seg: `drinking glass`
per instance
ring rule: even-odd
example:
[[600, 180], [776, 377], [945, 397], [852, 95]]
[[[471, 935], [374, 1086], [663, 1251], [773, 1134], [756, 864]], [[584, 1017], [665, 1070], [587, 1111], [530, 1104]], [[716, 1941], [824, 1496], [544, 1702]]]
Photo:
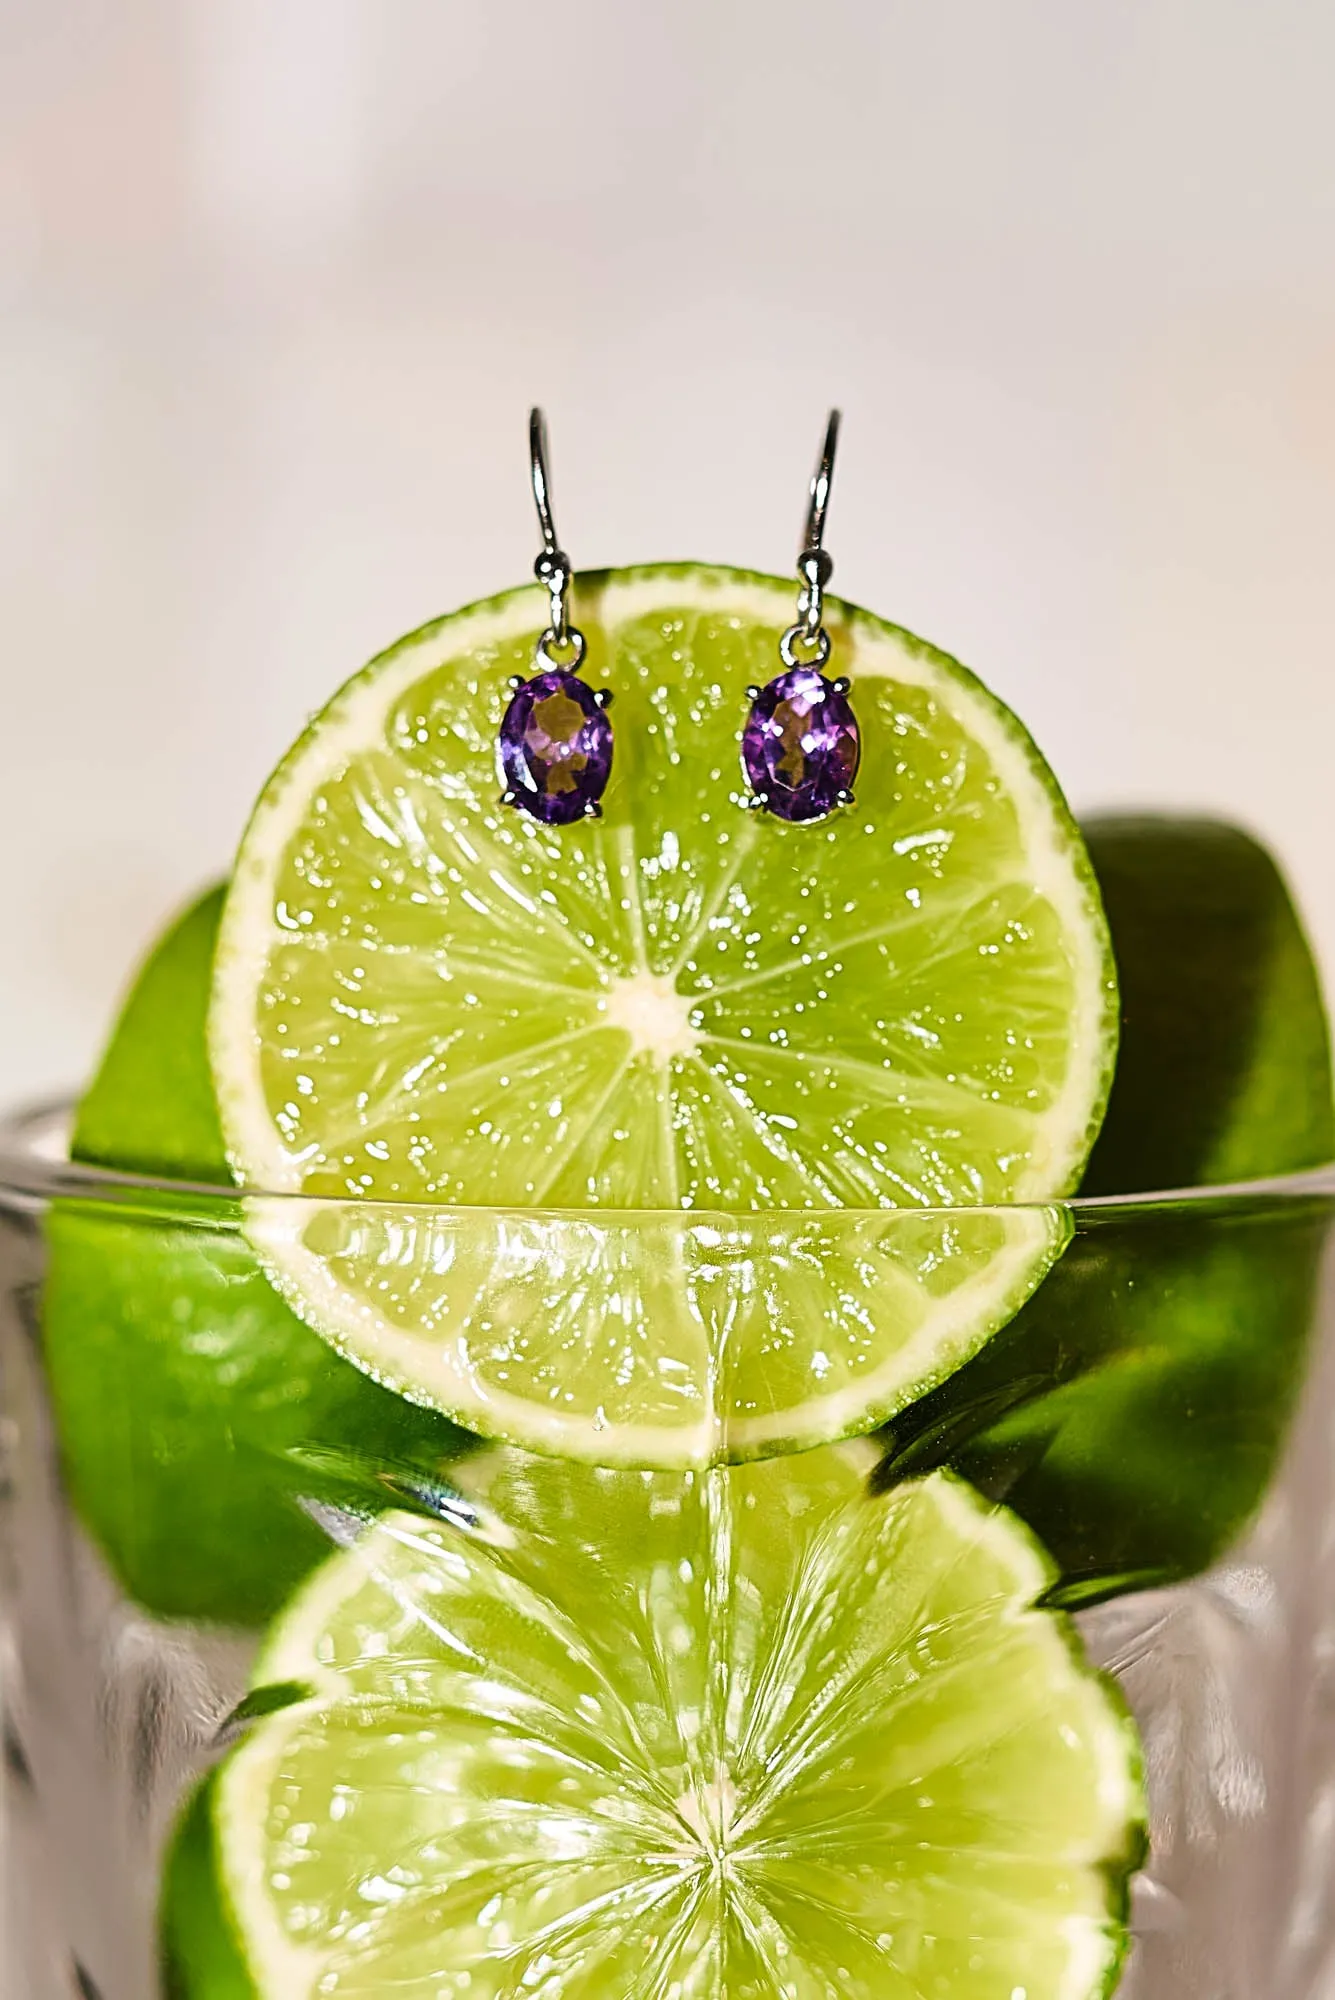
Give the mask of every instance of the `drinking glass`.
[[[1021, 1515], [1048, 1546], [1060, 1575], [1048, 1600], [1074, 1613], [1090, 1655], [1120, 1681], [1143, 1732], [1151, 1816], [1150, 1853], [1133, 1889], [1134, 1941], [1119, 2000], [1312, 2000], [1335, 1991], [1335, 1312], [1329, 1265], [1335, 1170], [1240, 1187], [1074, 1201], [1031, 1211], [832, 1211], [743, 1215], [420, 1211], [459, 1256], [512, 1257], [515, 1320], [633, 1235], [650, 1244], [705, 1341], [721, 1348], [747, 1312], [769, 1311], [780, 1344], [795, 1264], [820, 1278], [822, 1245], [854, 1246], [865, 1270], [909, 1241], [957, 1242], [961, 1215], [1004, 1238], [1057, 1227], [1064, 1249], [1027, 1304], [956, 1374], [880, 1427], [878, 1484], [948, 1465]], [[0, 1125], [0, 1849], [4, 1893], [0, 1988], [12, 2000], [142, 2000], [166, 1990], [158, 1942], [159, 1877], [173, 1821], [193, 1784], [244, 1727], [235, 1717], [263, 1628], [324, 1551], [381, 1508], [439, 1505], [452, 1456], [476, 1441], [357, 1374], [281, 1308], [250, 1248], [238, 1191], [148, 1181], [70, 1165], [59, 1108]], [[348, 1204], [347, 1233], [365, 1227], [365, 1204]]]

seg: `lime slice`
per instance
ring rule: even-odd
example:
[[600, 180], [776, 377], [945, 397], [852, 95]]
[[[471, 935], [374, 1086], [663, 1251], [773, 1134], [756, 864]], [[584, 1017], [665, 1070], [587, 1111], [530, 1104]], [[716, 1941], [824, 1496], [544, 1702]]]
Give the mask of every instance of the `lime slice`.
[[[81, 1516], [129, 1594], [157, 1614], [240, 1626], [263, 1623], [329, 1548], [301, 1501], [350, 1496], [368, 1466], [380, 1506], [388, 1484], [429, 1477], [470, 1441], [434, 1413], [414, 1409], [345, 1363], [290, 1312], [268, 1282], [238, 1227], [235, 1200], [195, 1197], [174, 1203], [147, 1196], [141, 1201], [58, 1201], [47, 1218], [49, 1265], [42, 1306], [44, 1355], [67, 1482]], [[75, 1124], [75, 1157], [128, 1172], [175, 1175], [222, 1187], [229, 1179], [205, 1050], [206, 1006], [222, 892], [215, 889], [166, 931], [138, 977]]]
[[311, 1687], [311, 1698], [262, 1722], [221, 1771], [214, 1814], [226, 1895], [257, 1989], [270, 2000], [393, 1993], [439, 2000], [691, 1995], [694, 2000], [919, 2000], [923, 1994], [1075, 2000], [1107, 1990], [1125, 1949], [1125, 1883], [1144, 1846], [1135, 1732], [1114, 1689], [1089, 1668], [1063, 1615], [1034, 1608], [1051, 1566], [1022, 1526], [946, 1474], [870, 1498], [854, 1448], [838, 1447], [786, 1461], [682, 1475], [603, 1471], [500, 1453], [469, 1468], [475, 1512], [448, 1525], [391, 1515], [314, 1578], [271, 1638], [261, 1674]]
[[[1009, 1327], [943, 1389], [900, 1417], [888, 1441], [901, 1472], [947, 1463], [1023, 1514], [1061, 1563], [1064, 1601], [1078, 1602], [1194, 1574], [1219, 1558], [1251, 1520], [1272, 1475], [1306, 1366], [1322, 1259], [1335, 1219], [1330, 1184], [1323, 1190], [1087, 1210], [1060, 1267]], [[1096, 821], [1086, 829], [1112, 925], [1126, 1017], [1107, 1120], [1089, 1165], [1088, 1191], [1129, 1191], [1289, 1175], [1335, 1156], [1330, 1046], [1318, 975], [1299, 918], [1271, 856], [1242, 830], [1213, 822], [1148, 818]]]
[[[799, 827], [744, 810], [738, 748], [749, 683], [771, 676], [792, 587], [753, 575], [685, 567], [589, 575], [576, 584], [592, 682], [615, 690], [616, 760], [602, 820], [553, 830], [499, 804], [494, 746], [512, 675], [529, 671], [542, 613], [537, 591], [514, 592], [425, 628], [370, 664], [314, 722], [268, 784], [243, 843], [224, 919], [210, 1024], [214, 1071], [233, 1165], [247, 1186], [311, 1198], [251, 1203], [249, 1228], [274, 1280], [309, 1322], [368, 1371], [476, 1428], [542, 1449], [672, 1467], [806, 1445], [868, 1427], [956, 1366], [1021, 1304], [1062, 1243], [1052, 1214], [978, 1215], [985, 1203], [1041, 1203], [1077, 1181], [1106, 1098], [1115, 1044], [1115, 984], [1097, 889], [1060, 792], [1019, 723], [959, 665], [892, 626], [836, 604], [829, 610], [837, 669], [850, 675], [864, 744], [857, 807]], [[963, 1207], [974, 1217], [870, 1226], [865, 1211]]]

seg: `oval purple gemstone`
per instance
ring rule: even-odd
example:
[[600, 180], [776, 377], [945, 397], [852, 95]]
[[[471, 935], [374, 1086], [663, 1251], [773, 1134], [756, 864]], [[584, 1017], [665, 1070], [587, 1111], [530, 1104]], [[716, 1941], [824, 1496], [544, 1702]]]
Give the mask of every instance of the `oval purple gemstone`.
[[797, 666], [776, 676], [755, 696], [742, 737], [742, 763], [753, 794], [770, 810], [788, 821], [807, 821], [823, 817], [849, 799], [860, 758], [860, 731], [850, 703], [844, 694], [814, 667]]
[[518, 805], [545, 824], [567, 824], [591, 814], [607, 785], [613, 758], [612, 727], [595, 693], [573, 673], [554, 668], [532, 676], [516, 689], [502, 720], [498, 745], [499, 764], [506, 789], [506, 802]]

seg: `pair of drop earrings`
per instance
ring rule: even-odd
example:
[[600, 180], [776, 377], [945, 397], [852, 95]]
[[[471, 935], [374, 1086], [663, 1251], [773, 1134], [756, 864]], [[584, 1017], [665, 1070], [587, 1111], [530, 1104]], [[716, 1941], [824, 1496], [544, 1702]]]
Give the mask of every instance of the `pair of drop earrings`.
[[[823, 623], [824, 593], [834, 566], [822, 542], [840, 420], [837, 409], [829, 414], [821, 455], [810, 483], [806, 532], [797, 567], [801, 582], [796, 621], [782, 634], [778, 649], [784, 669], [764, 686], [747, 688], [752, 706], [741, 734], [741, 759], [751, 805], [793, 822], [817, 821], [851, 800], [860, 754], [860, 731], [850, 703], [848, 678], [825, 677], [832, 644]], [[534, 674], [515, 678], [498, 739], [498, 763], [505, 788], [501, 802], [556, 826], [599, 815], [614, 756], [609, 689], [592, 690], [579, 676], [587, 651], [584, 634], [568, 620], [569, 559], [557, 542], [552, 511], [545, 419], [540, 409], [531, 410], [529, 429], [531, 476], [543, 545], [533, 570], [550, 595], [550, 623], [537, 642]]]

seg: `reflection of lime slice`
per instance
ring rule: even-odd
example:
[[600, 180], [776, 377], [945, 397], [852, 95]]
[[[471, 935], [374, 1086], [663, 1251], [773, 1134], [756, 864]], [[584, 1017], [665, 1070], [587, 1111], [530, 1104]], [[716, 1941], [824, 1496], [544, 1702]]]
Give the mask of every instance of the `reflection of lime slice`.
[[[893, 1428], [893, 1463], [906, 1474], [947, 1462], [1024, 1514], [1060, 1560], [1068, 1602], [1195, 1573], [1217, 1557], [1245, 1526], [1266, 1489], [1302, 1374], [1319, 1264], [1335, 1205], [1318, 1194], [1102, 1210], [1088, 1216], [1058, 1269], [1016, 1320], [941, 1392], [906, 1412]], [[1107, 1122], [1090, 1164], [1091, 1188], [1131, 1190], [1287, 1174], [1335, 1156], [1330, 1056], [1319, 982], [1299, 921], [1271, 858], [1239, 829], [1190, 820], [1096, 822], [1087, 831], [1110, 914], [1126, 1006], [1122, 1044]]]
[[[744, 811], [738, 754], [748, 683], [770, 677], [792, 589], [752, 575], [684, 567], [581, 578], [576, 591], [592, 677], [615, 691], [616, 762], [602, 820], [553, 830], [498, 804], [494, 746], [511, 675], [529, 670], [541, 617], [538, 593], [518, 591], [426, 628], [371, 664], [311, 726], [268, 785], [244, 841], [223, 924], [210, 1032], [224, 1125], [239, 1178], [268, 1191], [484, 1206], [502, 1219], [470, 1240], [399, 1211], [360, 1218], [282, 1202], [255, 1209], [252, 1233], [275, 1280], [310, 1322], [369, 1371], [479, 1427], [540, 1447], [602, 1458], [612, 1435], [639, 1429], [634, 1455], [665, 1465], [817, 1441], [899, 1407], [1005, 1321], [1047, 1265], [1054, 1243], [1047, 1220], [965, 1226], [919, 1231], [914, 1255], [862, 1266], [858, 1241], [825, 1242], [820, 1326], [764, 1296], [772, 1271], [757, 1267], [750, 1310], [768, 1324], [750, 1351], [698, 1304], [705, 1277], [665, 1262], [662, 1232], [624, 1230], [610, 1253], [544, 1242], [517, 1211], [825, 1210], [1041, 1201], [1077, 1180], [1109, 1086], [1116, 1010], [1105, 928], [1083, 847], [1051, 777], [1018, 723], [956, 663], [878, 620], [832, 605], [834, 660], [851, 678], [864, 744], [856, 808], [804, 827]], [[511, 1250], [527, 1242], [522, 1284]]]
[[1113, 1690], [1087, 1667], [1062, 1616], [1032, 1608], [1051, 1573], [1023, 1527], [944, 1474], [872, 1501], [851, 1452], [835, 1449], [785, 1461], [692, 1475], [597, 1472], [548, 1460], [472, 1462], [475, 1522], [432, 1526], [394, 1515], [313, 1578], [271, 1639], [261, 1673], [310, 1686], [310, 1699], [262, 1721], [220, 1774], [215, 1811], [225, 1888], [257, 1988], [271, 2000], [389, 1993], [486, 2000], [521, 1994], [828, 2000], [996, 1999], [1074, 2000], [1106, 1990], [1124, 1949], [1125, 1876], [1140, 1855], [1142, 1810], [1134, 1733]]
[[[45, 1353], [67, 1476], [77, 1506], [129, 1592], [157, 1613], [244, 1624], [263, 1622], [329, 1546], [296, 1502], [329, 1481], [311, 1470], [321, 1452], [351, 1446], [367, 1463], [426, 1471], [463, 1442], [452, 1426], [377, 1387], [335, 1355], [289, 1312], [268, 1284], [222, 1201], [212, 1202], [216, 1228], [182, 1221], [180, 1205], [61, 1201], [48, 1218], [50, 1261], [43, 1311]], [[228, 1178], [205, 1052], [204, 1021], [221, 892], [213, 892], [169, 930], [142, 971], [76, 1122], [75, 1155], [129, 1171], [172, 1174], [225, 1185]]]

